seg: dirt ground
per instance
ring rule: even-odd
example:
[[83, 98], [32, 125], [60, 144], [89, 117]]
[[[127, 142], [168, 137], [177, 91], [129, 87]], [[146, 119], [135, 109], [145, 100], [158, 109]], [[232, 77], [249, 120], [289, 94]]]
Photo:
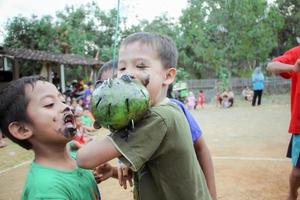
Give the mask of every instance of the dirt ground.
[[[200, 109], [191, 112], [198, 121], [204, 133], [204, 137], [213, 157], [218, 195], [218, 199], [223, 200], [271, 200], [284, 199], [288, 190], [288, 180], [289, 172], [291, 167], [289, 159], [284, 158], [290, 135], [286, 134], [289, 121], [289, 98], [287, 95], [281, 96], [264, 97], [263, 104], [259, 107], [252, 107], [249, 103], [240, 101], [232, 109], [227, 109], [217, 108], [214, 104], [207, 105], [204, 109]], [[0, 200], [12, 200], [19, 199], [23, 184], [25, 179], [28, 166], [28, 162], [32, 159], [32, 153], [26, 151], [9, 142], [8, 147], [0, 149]], [[112, 179], [98, 185], [99, 186], [104, 200], [128, 200], [132, 199], [132, 189], [123, 190], [119, 186], [117, 180]]]

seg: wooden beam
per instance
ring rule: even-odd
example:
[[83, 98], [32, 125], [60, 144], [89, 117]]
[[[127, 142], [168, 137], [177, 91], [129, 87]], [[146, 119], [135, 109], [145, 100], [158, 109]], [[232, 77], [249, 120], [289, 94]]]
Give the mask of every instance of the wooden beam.
[[14, 61], [12, 68], [13, 74], [13, 78], [14, 80], [20, 78], [20, 73], [19, 68], [20, 68], [19, 64], [18, 59], [15, 58]]
[[64, 66], [62, 63], [60, 66], [60, 78], [61, 84], [60, 82], [61, 86], [61, 92], [64, 93], [66, 91], [65, 86], [65, 79]]

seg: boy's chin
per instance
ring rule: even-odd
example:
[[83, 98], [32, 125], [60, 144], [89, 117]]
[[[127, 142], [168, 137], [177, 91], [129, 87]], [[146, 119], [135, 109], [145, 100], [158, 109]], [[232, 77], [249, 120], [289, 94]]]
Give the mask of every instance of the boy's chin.
[[74, 138], [77, 132], [76, 126], [72, 124], [66, 124], [66, 125], [63, 132], [63, 136], [68, 139], [71, 140]]

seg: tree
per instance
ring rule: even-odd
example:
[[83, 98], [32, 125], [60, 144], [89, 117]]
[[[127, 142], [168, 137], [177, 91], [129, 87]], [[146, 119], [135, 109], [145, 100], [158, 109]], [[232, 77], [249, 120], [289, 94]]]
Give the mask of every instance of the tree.
[[20, 48], [25, 48], [41, 50], [45, 50], [56, 51], [58, 50], [58, 46], [51, 41], [55, 41], [56, 33], [55, 29], [52, 24], [52, 17], [48, 16], [45, 16], [40, 19], [33, 15], [30, 19], [20, 16], [18, 16], [11, 19], [9, 19], [6, 25], [6, 29], [8, 34], [4, 41], [5, 46], [9, 47]]
[[300, 37], [300, 29], [299, 25], [300, 17], [300, 4], [299, 0], [276, 0], [274, 4], [274, 10], [275, 8], [277, 10], [276, 14], [282, 17], [284, 22], [283, 21], [283, 26], [281, 26], [279, 31], [278, 32], [278, 47], [274, 50], [276, 50], [274, 53], [276, 56], [297, 45], [296, 37]]
[[[78, 7], [72, 6], [67, 7], [63, 10], [56, 13], [57, 20], [53, 21], [52, 17], [48, 16], [44, 16], [40, 19], [33, 15], [30, 19], [21, 16], [15, 17], [7, 22], [6, 29], [8, 34], [4, 41], [4, 45], [8, 47], [23, 48], [27, 48], [37, 50], [44, 50], [61, 53], [72, 53], [87, 56], [95, 57], [96, 55], [100, 55], [100, 59], [105, 61], [112, 58], [113, 40], [114, 40], [113, 36], [115, 32], [115, 21], [111, 19], [116, 19], [116, 10], [111, 10], [107, 13], [100, 10], [96, 3], [92, 2]], [[22, 74], [26, 75], [34, 72], [30, 71]], [[38, 66], [42, 65], [39, 63], [34, 63]], [[78, 76], [82, 76], [82, 73], [78, 73]], [[25, 67], [21, 69], [22, 71]]]
[[112, 51], [113, 38], [115, 31], [115, 23], [113, 19], [116, 19], [116, 10], [111, 10], [107, 13], [101, 10], [95, 2], [94, 2], [83, 5], [79, 7], [73, 7], [75, 6], [66, 7], [64, 10], [57, 13], [58, 20], [56, 23], [57, 31], [59, 35], [58, 40], [62, 49], [65, 53], [69, 52], [84, 55], [89, 55], [93, 57], [99, 52], [102, 60], [106, 60], [111, 59], [112, 55], [111, 53]]
[[232, 75], [239, 76], [242, 71], [246, 70], [250, 71], [255, 66], [266, 61], [272, 49], [277, 45], [276, 30], [276, 26], [270, 26], [270, 20], [275, 18], [270, 17], [269, 7], [266, 0], [246, 0], [242, 1], [234, 0], [190, 0], [188, 7], [184, 12], [180, 21], [183, 28], [183, 34], [186, 44], [184, 53], [186, 62], [201, 74], [203, 74], [207, 71], [214, 71], [216, 77], [219, 70], [223, 67], [227, 68]]

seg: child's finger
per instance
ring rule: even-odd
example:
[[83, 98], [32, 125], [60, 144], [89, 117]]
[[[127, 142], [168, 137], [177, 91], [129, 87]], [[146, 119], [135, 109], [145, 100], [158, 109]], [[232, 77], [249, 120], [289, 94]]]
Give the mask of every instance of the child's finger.
[[128, 168], [126, 167], [122, 167], [122, 172], [124, 177], [127, 177], [128, 175]]
[[119, 167], [117, 168], [118, 174], [118, 179], [120, 186], [122, 186], [122, 182], [123, 176], [121, 167]]
[[129, 184], [132, 188], [133, 184], [132, 178], [128, 178], [128, 179]]
[[123, 187], [126, 191], [127, 187], [127, 184], [126, 179], [123, 179]]

